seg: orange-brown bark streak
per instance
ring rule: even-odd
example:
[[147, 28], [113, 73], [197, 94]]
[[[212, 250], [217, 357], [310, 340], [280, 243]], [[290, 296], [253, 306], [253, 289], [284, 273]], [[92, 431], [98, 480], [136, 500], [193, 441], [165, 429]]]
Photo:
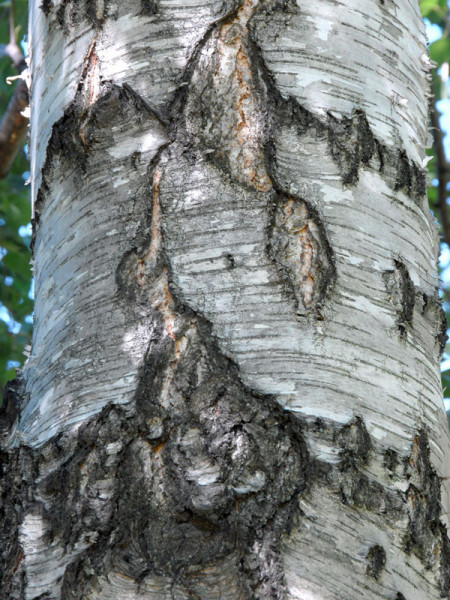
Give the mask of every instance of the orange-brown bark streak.
[[229, 150], [230, 165], [245, 178], [248, 183], [260, 191], [266, 192], [272, 190], [272, 183], [265, 169], [263, 151], [261, 147], [262, 112], [257, 96], [246, 39], [248, 35], [248, 22], [257, 3], [250, 0], [244, 0], [234, 19], [223, 25], [219, 33], [217, 51], [220, 59], [215, 74], [215, 78], [219, 88], [230, 87], [235, 113], [239, 117], [232, 123], [230, 132], [231, 146]]
[[[148, 273], [154, 269], [160, 253], [162, 244], [161, 221], [161, 207], [159, 197], [159, 184], [161, 176], [160, 168], [156, 168], [153, 180], [153, 203], [151, 233], [152, 235], [150, 247], [147, 253], [142, 257], [138, 259], [137, 266], [137, 279], [139, 284], [143, 287], [147, 286], [148, 277]], [[164, 321], [167, 335], [174, 340], [176, 339], [175, 332], [176, 315], [174, 309], [175, 304], [169, 288], [168, 273], [167, 267], [164, 266], [161, 274], [156, 282], [149, 286], [149, 290], [151, 294], [151, 306], [162, 314]]]

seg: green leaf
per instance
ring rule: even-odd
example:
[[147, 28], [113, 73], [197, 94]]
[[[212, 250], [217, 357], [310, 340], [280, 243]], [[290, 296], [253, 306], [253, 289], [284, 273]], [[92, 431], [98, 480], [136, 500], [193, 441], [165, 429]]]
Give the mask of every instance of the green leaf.
[[439, 65], [449, 60], [450, 56], [450, 39], [445, 35], [430, 45], [430, 56], [431, 60], [435, 62]]
[[445, 19], [447, 12], [447, 5], [446, 0], [423, 0], [420, 4], [421, 13], [423, 18], [427, 18], [433, 23], [440, 24], [443, 28], [445, 25]]

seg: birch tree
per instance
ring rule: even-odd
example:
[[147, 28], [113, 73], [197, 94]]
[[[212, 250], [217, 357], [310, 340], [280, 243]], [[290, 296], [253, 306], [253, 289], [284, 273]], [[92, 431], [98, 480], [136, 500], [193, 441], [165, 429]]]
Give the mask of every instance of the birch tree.
[[31, 131], [29, 140], [34, 208], [35, 323], [31, 353], [19, 377], [10, 383], [1, 416], [1, 599], [16, 600], [255, 600], [430, 600], [450, 597], [450, 545], [448, 534], [450, 447], [437, 364], [446, 338], [436, 267], [437, 233], [426, 203], [425, 149], [430, 68], [418, 2], [407, 0], [120, 0], [30, 0]]

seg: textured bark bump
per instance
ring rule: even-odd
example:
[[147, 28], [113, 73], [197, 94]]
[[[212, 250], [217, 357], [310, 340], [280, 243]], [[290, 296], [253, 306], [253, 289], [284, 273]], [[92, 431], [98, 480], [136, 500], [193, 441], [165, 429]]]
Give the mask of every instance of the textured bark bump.
[[334, 266], [332, 249], [326, 237], [320, 218], [312, 212], [305, 202], [279, 194], [274, 207], [274, 213], [269, 231], [269, 253], [281, 268], [287, 283], [296, 299], [299, 314], [315, 309], [318, 316], [321, 304], [332, 286], [336, 275]]
[[234, 181], [266, 193], [272, 189], [272, 183], [267, 173], [264, 160], [264, 147], [267, 141], [267, 116], [264, 111], [267, 104], [267, 92], [262, 75], [252, 61], [248, 28], [247, 24], [253, 13], [254, 7], [258, 3], [251, 0], [244, 0], [235, 16], [221, 24], [211, 34], [202, 46], [194, 67], [184, 110], [184, 119], [187, 133], [191, 135], [196, 144], [217, 164], [224, 167]]

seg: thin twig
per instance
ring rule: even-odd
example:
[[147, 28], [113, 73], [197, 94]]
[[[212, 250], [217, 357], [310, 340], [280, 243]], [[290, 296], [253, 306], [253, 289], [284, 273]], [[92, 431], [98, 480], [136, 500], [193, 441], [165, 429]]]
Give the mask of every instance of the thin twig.
[[15, 33], [15, 29], [14, 8], [14, 0], [11, 0], [11, 2], [9, 14], [9, 24], [10, 40], [10, 44], [16, 44], [17, 42]]

